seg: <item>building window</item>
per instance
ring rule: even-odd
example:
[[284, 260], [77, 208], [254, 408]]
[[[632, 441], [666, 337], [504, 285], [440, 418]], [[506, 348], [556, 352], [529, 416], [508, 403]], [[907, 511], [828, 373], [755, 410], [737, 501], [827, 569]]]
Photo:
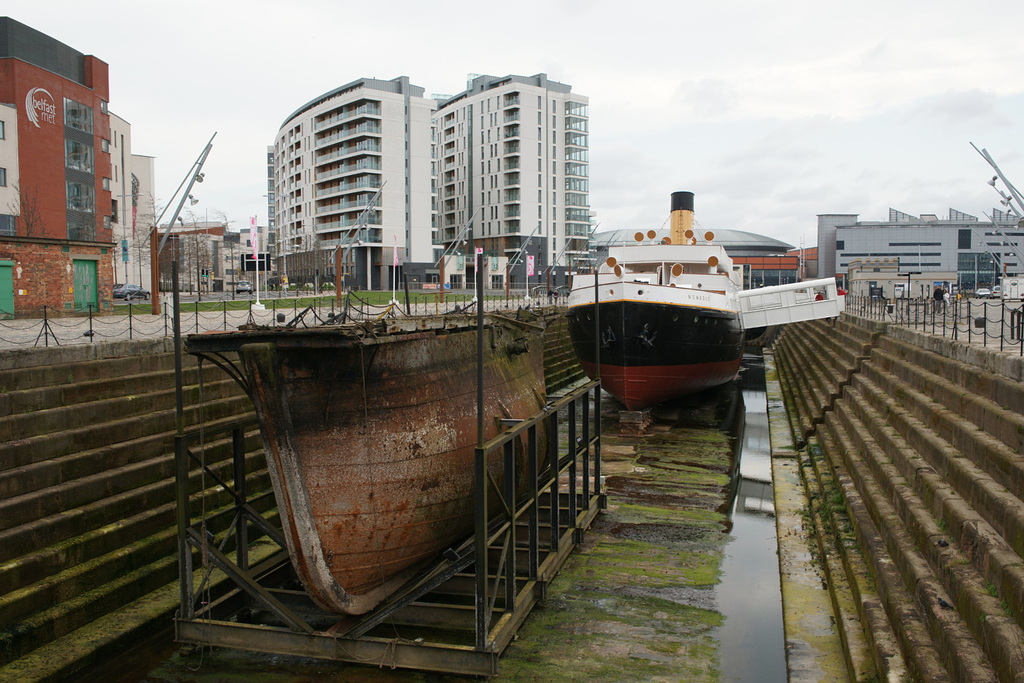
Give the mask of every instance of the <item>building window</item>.
[[94, 171], [93, 147], [70, 139], [65, 139], [66, 167], [72, 169], [90, 173]]
[[836, 243], [836, 249], [839, 250], [843, 250], [845, 247], [845, 240], [837, 240]]
[[0, 187], [7, 187], [6, 168], [0, 167]]
[[93, 112], [92, 108], [65, 97], [64, 103], [65, 109], [65, 125], [87, 133], [93, 133]]
[[68, 181], [66, 184], [67, 192], [67, 209], [90, 213], [94, 212], [95, 202], [95, 194], [94, 187], [89, 184]]
[[15, 229], [15, 216], [6, 214], [0, 214], [0, 235], [5, 236], [13, 236], [16, 234]]
[[958, 249], [963, 250], [967, 250], [971, 249], [971, 229], [958, 229]]
[[110, 149], [110, 141], [106, 139], [102, 139], [101, 142], [101, 151], [109, 153]]
[[0, 140], [5, 139], [5, 122], [1, 120], [0, 121]]

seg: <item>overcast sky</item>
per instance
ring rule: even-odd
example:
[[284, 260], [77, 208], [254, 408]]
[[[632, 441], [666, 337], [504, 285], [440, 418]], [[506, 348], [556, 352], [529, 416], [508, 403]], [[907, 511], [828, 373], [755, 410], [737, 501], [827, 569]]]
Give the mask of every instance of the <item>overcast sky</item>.
[[546, 74], [590, 98], [591, 202], [602, 230], [660, 228], [666, 223], [672, 190], [693, 190], [697, 221], [706, 229], [740, 229], [771, 236], [795, 245], [815, 246], [817, 213], [856, 213], [863, 220], [886, 220], [889, 206], [911, 214], [934, 213], [944, 218], [951, 207], [985, 219], [1000, 198], [986, 183], [993, 171], [969, 143], [988, 149], [1009, 179], [1024, 188], [1024, 42], [1015, 37], [1024, 25], [1024, 3], [1012, 0], [985, 2], [862, 0], [858, 2], [720, 0], [695, 3], [686, 1], [526, 0], [516, 2], [375, 0], [367, 2], [321, 0], [24, 2], [7, 3], [8, 15], [110, 65], [111, 110], [132, 124], [133, 152], [157, 157], [157, 201], [166, 203], [212, 134], [217, 133], [196, 208], [224, 211], [235, 229], [247, 226], [249, 214], [266, 221], [265, 152], [286, 116], [315, 96], [363, 76], [389, 79], [405, 75], [429, 94], [462, 92], [469, 74]]

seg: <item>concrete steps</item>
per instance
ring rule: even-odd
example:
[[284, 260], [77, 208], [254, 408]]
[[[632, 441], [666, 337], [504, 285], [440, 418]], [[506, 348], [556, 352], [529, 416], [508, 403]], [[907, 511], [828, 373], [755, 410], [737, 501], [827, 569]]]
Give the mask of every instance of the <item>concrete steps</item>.
[[586, 375], [580, 366], [570, 341], [567, 321], [564, 315], [552, 321], [548, 325], [545, 332], [544, 365], [547, 394], [552, 395], [556, 394], [586, 379]]
[[[59, 349], [40, 350], [36, 365], [24, 351], [0, 371], [0, 429], [7, 441], [0, 445], [0, 678], [46, 679], [90, 664], [88, 651], [74, 644], [77, 632], [103, 621], [106, 615], [129, 610], [148, 628], [171, 607], [162, 604], [150, 609], [128, 609], [158, 593], [176, 600], [177, 571], [174, 442], [177, 425], [172, 354], [142, 343], [134, 354], [130, 345], [118, 344], [115, 357], [102, 357], [102, 349], [90, 349], [91, 356], [62, 363]], [[186, 357], [184, 373], [185, 427], [203, 423], [208, 430], [252, 416], [252, 403], [220, 369], [205, 363], [201, 371], [194, 359]], [[232, 502], [229, 495], [194, 465], [190, 470], [192, 513], [216, 511]], [[257, 428], [247, 430], [244, 444], [248, 490], [256, 495], [271, 488]], [[227, 438], [212, 438], [202, 446], [202, 456], [218, 478], [232, 481], [232, 443]], [[56, 649], [67, 639], [69, 651], [81, 652], [82, 662], [49, 662], [31, 654]], [[103, 636], [108, 643], [137, 638], [131, 623], [121, 623], [119, 631]], [[209, 525], [212, 534], [223, 534], [231, 518], [227, 515]], [[261, 511], [274, 507], [273, 496], [265, 495], [254, 504]], [[19, 662], [38, 661], [30, 674]]]
[[[166, 405], [166, 398], [149, 387], [156, 386], [165, 387], [164, 391], [174, 391], [174, 369], [145, 374], [137, 374], [124, 377], [112, 377], [69, 386], [41, 387], [10, 392], [3, 395], [10, 398], [6, 405], [13, 412], [0, 416], [0, 441], [9, 441], [27, 438], [87, 425], [94, 421], [96, 414], [105, 415], [110, 406], [117, 406], [123, 417], [139, 415]], [[219, 389], [218, 385], [225, 380], [224, 374], [211, 364], [204, 366], [204, 390], [215, 396]], [[193, 364], [183, 369], [183, 384], [193, 391], [198, 391], [198, 366]], [[5, 379], [0, 376], [0, 387]]]
[[[173, 454], [177, 420], [174, 402], [174, 367], [169, 340], [158, 342], [116, 343], [0, 354], [0, 527], [0, 680], [65, 680], [130, 646], [145, 633], [168, 627], [178, 602], [174, 459]], [[198, 362], [186, 355], [183, 368], [186, 428], [202, 421], [208, 431], [253, 415], [250, 399], [213, 364], [204, 363], [201, 388]], [[544, 343], [548, 391], [554, 393], [585, 378], [574, 356], [563, 317], [550, 326]], [[245, 435], [247, 485], [252, 506], [277, 523], [259, 433], [254, 426]], [[229, 509], [227, 495], [194, 468], [190, 471], [192, 516], [204, 508], [208, 514]], [[203, 445], [204, 458], [221, 480], [232, 481], [231, 442], [213, 437]], [[280, 551], [250, 529], [256, 558]], [[230, 514], [208, 525], [218, 544], [223, 537]]]
[[[790, 325], [775, 344], [776, 362], [794, 433], [808, 441], [803, 471], [815, 515], [821, 518], [818, 543], [823, 548], [836, 548], [843, 556], [842, 585], [850, 586], [873, 649], [879, 678], [901, 678], [905, 671], [913, 680], [1012, 681], [1024, 676], [1024, 467], [1022, 456], [1024, 389], [1016, 382], [880, 332], [879, 326], [845, 315], [834, 325], [818, 322]], [[846, 523], [857, 543], [846, 543], [844, 529]], [[898, 644], [896, 652], [878, 644]]]

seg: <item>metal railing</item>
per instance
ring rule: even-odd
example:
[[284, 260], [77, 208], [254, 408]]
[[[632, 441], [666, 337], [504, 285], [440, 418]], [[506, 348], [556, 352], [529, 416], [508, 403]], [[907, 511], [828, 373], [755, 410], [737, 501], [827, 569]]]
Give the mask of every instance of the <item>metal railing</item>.
[[1024, 356], [1024, 302], [1005, 300], [962, 299], [949, 301], [932, 299], [885, 299], [847, 295], [846, 312], [873, 320], [883, 321], [964, 342]]
[[[472, 291], [445, 291], [445, 302], [438, 295], [431, 301], [412, 301], [399, 292], [397, 300], [381, 305], [371, 303], [357, 292], [350, 293], [339, 303], [335, 296], [278, 299], [269, 298], [262, 300], [263, 310], [256, 308], [251, 300], [245, 308], [237, 308], [238, 301], [205, 302], [197, 305], [184, 303], [180, 314], [182, 334], [234, 330], [245, 324], [276, 326], [295, 325], [310, 326], [328, 321], [339, 322], [401, 316], [426, 316], [475, 311]], [[148, 339], [173, 336], [174, 320], [172, 305], [165, 301], [160, 314], [151, 314], [151, 304], [127, 304], [127, 314], [101, 314], [90, 304], [82, 316], [54, 316], [48, 307], [44, 307], [42, 318], [0, 319], [0, 349], [13, 348], [63, 346], [120, 340]], [[507, 297], [497, 291], [484, 297], [485, 311], [515, 310], [551, 303], [548, 299], [530, 298], [521, 290]]]

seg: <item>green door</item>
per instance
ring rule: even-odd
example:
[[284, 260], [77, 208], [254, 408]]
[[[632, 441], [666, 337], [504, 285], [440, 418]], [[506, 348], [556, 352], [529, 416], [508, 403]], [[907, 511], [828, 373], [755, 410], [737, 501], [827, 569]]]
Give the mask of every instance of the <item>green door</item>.
[[14, 318], [14, 302], [13, 273], [14, 261], [0, 260], [0, 319], [10, 319]]
[[91, 303], [93, 311], [98, 310], [97, 273], [97, 261], [73, 260], [74, 284], [74, 307], [76, 311], [86, 311]]

